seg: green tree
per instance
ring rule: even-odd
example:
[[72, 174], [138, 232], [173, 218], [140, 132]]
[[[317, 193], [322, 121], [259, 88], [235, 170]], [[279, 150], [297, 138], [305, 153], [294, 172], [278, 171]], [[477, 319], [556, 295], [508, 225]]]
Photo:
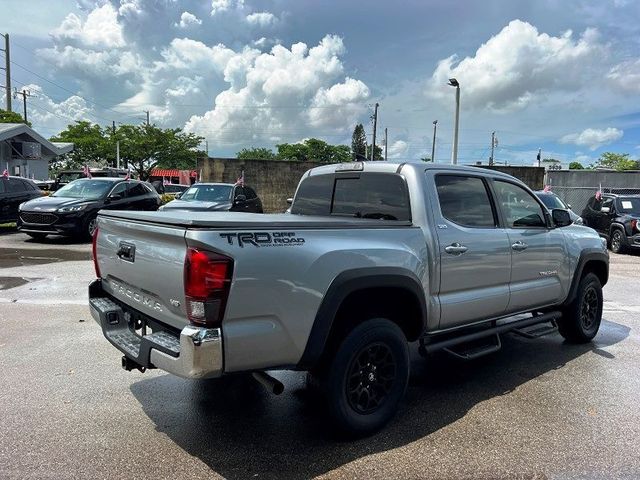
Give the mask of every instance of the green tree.
[[256, 148], [255, 146], [251, 148], [244, 148], [236, 154], [238, 159], [246, 160], [259, 159], [267, 159], [269, 160], [277, 158], [275, 153], [270, 149], [262, 147]]
[[180, 128], [170, 129], [162, 129], [154, 125], [122, 125], [117, 129], [116, 134], [120, 139], [120, 150], [121, 160], [135, 172], [141, 179], [147, 179], [152, 169], [156, 167], [165, 168], [190, 169], [195, 168], [196, 159], [207, 154], [197, 149], [204, 139], [192, 133], [184, 133]]
[[633, 170], [640, 169], [640, 161], [630, 159], [628, 153], [623, 154], [619, 154], [611, 152], [605, 152], [600, 157], [596, 163], [595, 167], [607, 168], [614, 169], [618, 171]]
[[[25, 123], [23, 117], [18, 113], [11, 111], [0, 109], [0, 123]], [[31, 122], [26, 122], [27, 126], [31, 126]]]
[[[79, 168], [86, 164], [94, 166], [102, 166], [106, 165], [110, 154], [110, 147], [106, 137], [104, 129], [100, 126], [86, 121], [79, 121], [70, 125], [56, 136], [49, 138], [54, 142], [72, 142], [75, 148], [70, 152], [54, 160], [51, 165], [52, 170], [74, 169]], [[115, 157], [115, 150], [112, 155]]]
[[584, 169], [584, 167], [580, 162], [574, 161], [569, 164], [569, 169], [572, 170], [580, 170]]
[[[374, 152], [374, 160], [384, 160], [384, 154], [382, 148], [376, 144]], [[366, 154], [366, 158], [371, 161], [371, 145], [368, 145], [367, 148]]]
[[344, 145], [331, 145], [319, 139], [312, 138], [304, 140], [302, 143], [290, 144], [277, 144], [277, 157], [283, 160], [306, 161], [317, 161], [323, 163], [338, 163], [351, 161], [351, 152], [348, 146]]
[[366, 135], [362, 124], [357, 124], [353, 131], [351, 149], [354, 160], [359, 156], [365, 156], [367, 149], [367, 144]]

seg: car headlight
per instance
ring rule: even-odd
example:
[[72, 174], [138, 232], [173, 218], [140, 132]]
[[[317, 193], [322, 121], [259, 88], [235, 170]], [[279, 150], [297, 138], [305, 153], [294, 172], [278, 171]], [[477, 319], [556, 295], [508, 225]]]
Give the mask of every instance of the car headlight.
[[21, 212], [23, 207], [24, 206], [26, 202], [22, 202], [24, 203], [19, 204], [18, 209], [19, 212]]
[[60, 212], [75, 212], [83, 210], [87, 207], [87, 204], [81, 204], [79, 205], [73, 205], [59, 208], [57, 211]]
[[574, 224], [579, 225], [584, 225], [584, 221], [583, 221], [582, 217], [578, 217], [574, 222]]
[[163, 205], [159, 207], [158, 210], [161, 211], [165, 209], [164, 205]]

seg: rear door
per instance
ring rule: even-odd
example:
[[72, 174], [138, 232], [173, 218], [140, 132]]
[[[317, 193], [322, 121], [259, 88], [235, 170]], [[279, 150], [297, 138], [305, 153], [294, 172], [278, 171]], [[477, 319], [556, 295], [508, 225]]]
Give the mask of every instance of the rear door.
[[9, 209], [8, 194], [5, 187], [6, 181], [4, 178], [0, 177], [0, 221], [5, 221], [9, 219]]
[[548, 223], [548, 218], [540, 201], [530, 192], [516, 183], [494, 179], [493, 183], [496, 199], [509, 240], [511, 255], [510, 298], [507, 312], [512, 313], [555, 303], [566, 297], [567, 283], [560, 280], [569, 278], [569, 257], [566, 252], [565, 239], [561, 228], [552, 228]]
[[499, 227], [497, 213], [490, 196], [487, 180], [480, 176], [453, 174], [435, 174], [434, 179], [439, 202], [438, 208], [433, 208], [439, 246], [440, 268], [440, 281], [439, 298], [441, 309], [440, 328], [448, 328], [473, 321], [502, 315], [506, 310], [509, 300], [509, 286], [511, 259], [509, 239], [505, 230]]

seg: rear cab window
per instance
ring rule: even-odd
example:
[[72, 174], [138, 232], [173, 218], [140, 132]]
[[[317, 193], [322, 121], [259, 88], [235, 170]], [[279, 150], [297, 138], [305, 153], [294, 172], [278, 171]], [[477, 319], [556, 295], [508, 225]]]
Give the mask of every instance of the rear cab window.
[[291, 214], [322, 216], [342, 216], [358, 218], [410, 221], [411, 215], [408, 188], [404, 179], [400, 174], [369, 172], [362, 173], [328, 174], [311, 176], [304, 179], [297, 191], [291, 210]]

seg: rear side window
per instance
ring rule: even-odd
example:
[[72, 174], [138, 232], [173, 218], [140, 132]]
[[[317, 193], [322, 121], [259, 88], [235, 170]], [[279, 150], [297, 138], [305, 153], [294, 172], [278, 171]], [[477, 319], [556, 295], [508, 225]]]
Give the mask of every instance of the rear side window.
[[478, 228], [495, 228], [496, 222], [488, 192], [484, 182], [481, 178], [456, 175], [436, 175], [435, 180], [440, 206], [443, 217], [459, 225]]
[[142, 183], [137, 182], [129, 184], [129, 189], [128, 196], [131, 197], [141, 196], [147, 194], [148, 192]]
[[328, 216], [333, 215], [348, 216], [360, 218], [381, 219], [407, 221], [411, 220], [409, 197], [406, 185], [402, 177], [394, 174], [372, 173], [363, 173], [357, 176], [342, 176], [326, 175], [312, 176], [304, 180], [298, 190], [292, 209], [292, 214]]
[[22, 181], [17, 179], [9, 179], [7, 182], [8, 192], [14, 192], [12, 193], [22, 192], [26, 191], [26, 187]]

